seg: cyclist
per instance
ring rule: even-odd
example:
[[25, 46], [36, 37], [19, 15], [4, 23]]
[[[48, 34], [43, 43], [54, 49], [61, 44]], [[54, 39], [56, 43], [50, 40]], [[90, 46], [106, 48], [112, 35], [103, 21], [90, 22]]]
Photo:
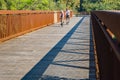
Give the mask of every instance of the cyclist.
[[67, 7], [66, 9], [66, 24], [68, 24], [70, 20], [70, 11]]

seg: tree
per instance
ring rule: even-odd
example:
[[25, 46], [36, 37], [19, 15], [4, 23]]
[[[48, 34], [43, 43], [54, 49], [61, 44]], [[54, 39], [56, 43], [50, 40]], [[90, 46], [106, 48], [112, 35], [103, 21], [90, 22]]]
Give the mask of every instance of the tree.
[[93, 10], [120, 10], [120, 6], [119, 8], [120, 4], [120, 1], [118, 0], [90, 0], [92, 1], [88, 0], [84, 0], [82, 6], [83, 4], [83, 9], [84, 7], [85, 11], [89, 12]]
[[6, 4], [7, 3], [3, 0], [0, 0], [0, 9], [4, 9], [3, 10], [7, 9]]

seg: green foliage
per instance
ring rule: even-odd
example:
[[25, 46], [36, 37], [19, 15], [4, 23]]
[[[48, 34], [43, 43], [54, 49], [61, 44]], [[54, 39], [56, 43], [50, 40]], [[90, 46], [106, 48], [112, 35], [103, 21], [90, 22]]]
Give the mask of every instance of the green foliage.
[[84, 0], [83, 4], [82, 4], [85, 11], [89, 12], [93, 10], [120, 10], [120, 6], [119, 8], [120, 4], [120, 1], [118, 0], [98, 0], [95, 2], [94, 0], [93, 2], [89, 0]]
[[61, 9], [65, 10], [67, 6], [68, 7], [71, 9], [75, 9], [73, 10], [78, 9], [79, 3], [78, 5], [79, 1], [80, 0], [0, 0], [0, 9], [3, 10], [61, 10]]
[[3, 10], [7, 9], [6, 4], [7, 3], [3, 0], [0, 0], [0, 9], [4, 9]]
[[82, 10], [89, 12], [92, 10], [120, 10], [120, 0], [0, 0], [0, 10], [62, 10], [60, 9], [65, 10], [67, 7], [73, 10], [74, 11], [80, 10], [80, 1], [83, 1], [83, 3], [81, 2], [83, 10], [82, 8]]
[[45, 10], [49, 10], [50, 6], [49, 2], [47, 1], [49, 0], [41, 0], [41, 1], [37, 6], [36, 5], [37, 9]]

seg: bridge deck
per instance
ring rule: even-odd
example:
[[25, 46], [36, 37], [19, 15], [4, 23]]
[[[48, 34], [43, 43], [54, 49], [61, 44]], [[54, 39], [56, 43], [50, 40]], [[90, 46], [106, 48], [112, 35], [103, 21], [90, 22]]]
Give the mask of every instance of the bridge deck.
[[41, 29], [35, 31], [15, 38], [7, 41], [0, 44], [0, 80], [96, 80], [95, 77], [95, 69], [93, 51], [93, 45], [91, 31], [90, 25], [89, 16], [85, 16], [87, 17], [73, 17], [68, 25], [65, 24], [63, 27], [60, 27], [59, 24], [55, 24]]

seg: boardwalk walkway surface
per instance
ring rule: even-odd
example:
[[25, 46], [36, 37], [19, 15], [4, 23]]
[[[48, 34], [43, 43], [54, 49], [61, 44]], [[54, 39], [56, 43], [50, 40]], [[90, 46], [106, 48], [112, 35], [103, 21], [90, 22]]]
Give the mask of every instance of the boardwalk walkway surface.
[[0, 44], [0, 80], [96, 80], [95, 77], [95, 70], [93, 52], [93, 46], [92, 39], [89, 16], [84, 16], [86, 17], [73, 17], [68, 25], [64, 25], [63, 27], [60, 27], [59, 24], [55, 24], [41, 29], [35, 31], [15, 38], [4, 42]]

